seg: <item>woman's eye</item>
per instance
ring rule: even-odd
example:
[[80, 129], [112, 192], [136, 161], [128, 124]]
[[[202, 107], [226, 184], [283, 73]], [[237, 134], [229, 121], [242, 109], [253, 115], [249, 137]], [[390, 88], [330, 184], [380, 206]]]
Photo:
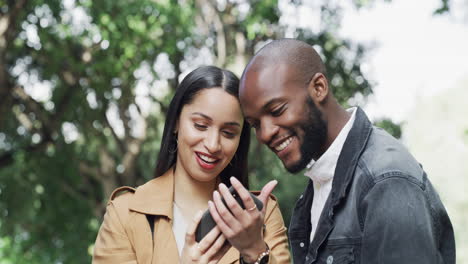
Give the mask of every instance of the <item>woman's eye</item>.
[[234, 138], [236, 135], [237, 134], [229, 131], [223, 131], [223, 134], [228, 138]]
[[207, 126], [202, 124], [194, 123], [195, 128], [200, 129], [198, 130], [203, 130], [207, 129]]

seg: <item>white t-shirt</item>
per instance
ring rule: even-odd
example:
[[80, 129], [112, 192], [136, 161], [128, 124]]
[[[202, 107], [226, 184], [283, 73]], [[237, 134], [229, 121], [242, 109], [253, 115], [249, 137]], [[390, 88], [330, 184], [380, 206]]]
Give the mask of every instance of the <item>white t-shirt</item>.
[[311, 226], [312, 228], [310, 236], [310, 241], [313, 240], [317, 227], [319, 219], [324, 207], [326, 201], [331, 191], [334, 174], [338, 159], [349, 132], [353, 125], [355, 119], [356, 107], [354, 107], [346, 110], [352, 114], [350, 118], [326, 152], [316, 161], [312, 160], [307, 166], [307, 171], [303, 174], [308, 177], [313, 181], [314, 195], [311, 210]]
[[186, 223], [180, 210], [174, 201], [173, 206], [173, 223], [172, 228], [175, 238], [179, 254], [180, 257], [182, 253], [182, 252], [185, 242], [185, 236], [187, 228], [187, 223]]

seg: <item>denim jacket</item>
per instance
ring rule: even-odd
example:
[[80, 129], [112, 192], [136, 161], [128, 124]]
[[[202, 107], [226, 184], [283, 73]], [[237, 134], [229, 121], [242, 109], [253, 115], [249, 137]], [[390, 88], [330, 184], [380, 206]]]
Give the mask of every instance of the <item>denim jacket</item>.
[[424, 264], [455, 263], [455, 245], [453, 229], [446, 211], [438, 195], [420, 165], [401, 143], [381, 129], [372, 126], [364, 112], [358, 107], [355, 121], [340, 154], [334, 176], [331, 192], [322, 211], [314, 238], [311, 243], [309, 238], [311, 230], [310, 218], [313, 195], [313, 185], [310, 181], [304, 193], [297, 201], [290, 224], [289, 233], [294, 263], [324, 263], [328, 264], [349, 263], [374, 264]]

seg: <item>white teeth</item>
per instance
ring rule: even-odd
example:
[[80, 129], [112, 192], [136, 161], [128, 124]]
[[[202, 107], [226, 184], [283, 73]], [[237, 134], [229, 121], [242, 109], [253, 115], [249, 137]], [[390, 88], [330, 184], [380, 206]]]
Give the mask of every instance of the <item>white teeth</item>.
[[280, 146], [275, 147], [275, 149], [277, 152], [281, 151], [287, 147], [292, 141], [293, 140], [292, 137], [289, 137], [289, 138], [279, 145]]
[[199, 154], [199, 157], [203, 160], [207, 162], [211, 163], [217, 160], [215, 159], [202, 154]]

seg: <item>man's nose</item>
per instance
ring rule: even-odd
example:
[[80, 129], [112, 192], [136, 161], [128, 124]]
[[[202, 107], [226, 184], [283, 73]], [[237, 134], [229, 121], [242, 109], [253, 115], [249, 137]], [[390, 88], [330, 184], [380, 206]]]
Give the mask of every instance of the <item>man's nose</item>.
[[256, 134], [257, 138], [260, 142], [264, 144], [269, 145], [276, 134], [278, 133], [279, 127], [272, 122], [268, 120], [264, 120], [266, 121], [261, 122], [260, 126], [256, 130]]

